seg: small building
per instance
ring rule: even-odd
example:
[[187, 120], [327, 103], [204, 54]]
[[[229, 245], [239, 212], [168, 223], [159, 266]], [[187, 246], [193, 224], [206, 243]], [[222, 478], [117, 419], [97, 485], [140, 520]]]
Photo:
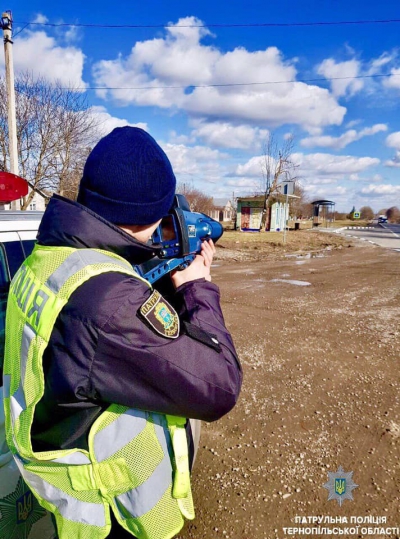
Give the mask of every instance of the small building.
[[270, 213], [269, 226], [268, 230], [272, 231], [281, 231], [285, 228], [287, 221], [289, 217], [289, 204], [282, 202], [274, 202], [270, 208]]
[[[264, 209], [264, 195], [257, 195], [255, 196], [241, 197], [237, 199], [237, 229], [244, 231], [261, 231], [262, 220]], [[266, 210], [265, 231], [275, 230], [276, 231], [284, 229], [288, 216], [288, 212], [289, 208], [287, 202], [280, 202], [276, 201], [272, 204], [267, 206]]]
[[237, 198], [237, 221], [236, 225], [238, 230], [245, 231], [260, 231], [264, 205], [264, 195], [255, 196], [241, 197]]
[[44, 211], [46, 207], [46, 198], [42, 195], [36, 192], [31, 201], [28, 208], [29, 210], [38, 211]]
[[[27, 208], [27, 211], [45, 211], [47, 201], [50, 199], [50, 195], [41, 191], [37, 190], [34, 195]], [[23, 201], [22, 199], [18, 199], [8, 204], [5, 204], [4, 207], [5, 210], [11, 210], [16, 211], [20, 210], [22, 205]], [[31, 189], [28, 190], [31, 192]]]
[[223, 198], [213, 198], [213, 208], [209, 212], [209, 216], [216, 220], [220, 222], [224, 222], [231, 221], [234, 216], [234, 209], [231, 201]]

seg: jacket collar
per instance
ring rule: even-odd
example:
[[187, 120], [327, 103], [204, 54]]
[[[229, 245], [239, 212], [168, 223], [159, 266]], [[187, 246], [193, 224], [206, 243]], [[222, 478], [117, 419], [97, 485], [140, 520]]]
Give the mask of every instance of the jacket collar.
[[132, 237], [118, 227], [107, 221], [100, 216], [78, 203], [57, 195], [53, 195], [46, 209], [39, 227], [37, 238], [39, 244], [46, 246], [81, 248], [95, 248], [113, 252], [124, 258], [134, 265], [143, 263], [158, 254], [160, 247], [143, 244]]

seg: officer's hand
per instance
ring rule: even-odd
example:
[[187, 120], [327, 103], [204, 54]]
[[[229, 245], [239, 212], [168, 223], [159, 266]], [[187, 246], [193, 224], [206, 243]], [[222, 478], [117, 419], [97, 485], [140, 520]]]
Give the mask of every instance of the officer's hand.
[[[203, 242], [201, 246], [201, 255], [204, 259], [204, 263], [206, 267], [211, 268], [212, 260], [213, 262], [213, 257], [216, 252], [216, 249], [214, 244], [212, 240], [211, 239]], [[207, 280], [211, 280], [211, 278]]]
[[184, 270], [171, 272], [171, 279], [176, 289], [183, 284], [197, 279], [204, 278], [208, 281], [211, 281], [210, 269], [214, 255], [216, 251], [214, 244], [211, 239], [210, 241], [203, 242], [201, 249], [201, 254], [196, 256], [192, 263]]

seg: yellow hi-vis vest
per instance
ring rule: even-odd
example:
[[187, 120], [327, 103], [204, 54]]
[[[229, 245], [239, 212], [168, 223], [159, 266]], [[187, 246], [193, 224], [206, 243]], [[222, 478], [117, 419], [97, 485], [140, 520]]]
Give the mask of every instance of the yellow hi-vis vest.
[[37, 246], [16, 274], [11, 284], [6, 317], [6, 346], [4, 368], [4, 399], [7, 442], [24, 479], [42, 506], [55, 515], [59, 539], [103, 539], [110, 533], [110, 506], [119, 524], [140, 539], [169, 539], [178, 533], [184, 524], [184, 518], [194, 519], [184, 418], [142, 411], [115, 404], [109, 406], [92, 425], [88, 439], [89, 450], [77, 449], [36, 452], [32, 451], [31, 430], [35, 409], [44, 392], [43, 353], [48, 344], [57, 316], [73, 292], [91, 277], [105, 272], [116, 271], [141, 279], [126, 260], [108, 251]]

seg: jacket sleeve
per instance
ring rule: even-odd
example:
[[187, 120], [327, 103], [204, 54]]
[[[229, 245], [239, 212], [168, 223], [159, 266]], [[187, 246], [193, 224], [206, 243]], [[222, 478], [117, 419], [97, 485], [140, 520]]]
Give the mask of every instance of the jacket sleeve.
[[150, 297], [151, 291], [142, 283], [125, 280], [115, 294], [124, 299], [118, 308], [100, 329], [90, 374], [90, 383], [101, 400], [110, 403], [116, 403], [137, 408], [209, 421], [217, 420], [232, 409], [238, 398], [242, 380], [242, 372], [230, 333], [226, 328], [220, 305], [219, 288], [214, 284], [203, 280], [199, 280], [184, 284], [177, 291], [173, 303], [177, 307], [184, 332], [174, 339], [159, 334], [140, 314], [140, 308]]

